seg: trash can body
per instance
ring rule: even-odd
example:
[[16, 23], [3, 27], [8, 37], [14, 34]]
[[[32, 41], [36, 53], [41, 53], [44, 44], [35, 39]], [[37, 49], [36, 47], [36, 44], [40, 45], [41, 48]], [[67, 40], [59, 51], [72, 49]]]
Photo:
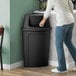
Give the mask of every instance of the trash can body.
[[[35, 26], [31, 26], [29, 25], [30, 23], [27, 25], [29, 27], [26, 27], [26, 23], [24, 23], [25, 28], [24, 26], [23, 29], [23, 33], [22, 31], [23, 37], [23, 45], [24, 51], [23, 49], [24, 59], [24, 66], [27, 67], [36, 67], [41, 66], [39, 67], [43, 66], [47, 66], [48, 64], [49, 55], [50, 41], [50, 29], [52, 28], [48, 27], [47, 28], [45, 27], [39, 27], [34, 25], [35, 23], [34, 21], [33, 25]], [[27, 20], [26, 16], [25, 19], [26, 20], [28, 21], [24, 21], [26, 22], [30, 22], [29, 19]], [[36, 16], [35, 14], [35, 16], [36, 18], [40, 16], [41, 19], [42, 15], [37, 16], [39, 15]], [[47, 25], [51, 26], [50, 25], [49, 22]], [[35, 24], [38, 25], [38, 24], [39, 23]], [[29, 15], [28, 17], [30, 18]], [[33, 20], [32, 21], [33, 23]]]

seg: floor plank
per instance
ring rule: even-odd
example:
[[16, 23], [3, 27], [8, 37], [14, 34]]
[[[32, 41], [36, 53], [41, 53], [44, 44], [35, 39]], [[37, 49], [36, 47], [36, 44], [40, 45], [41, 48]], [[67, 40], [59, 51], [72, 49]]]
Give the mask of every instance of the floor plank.
[[8, 70], [0, 71], [0, 76], [76, 76], [76, 72], [72, 71], [69, 70], [68, 72], [63, 74], [59, 74], [53, 73], [50, 71], [53, 67], [49, 66], [45, 67], [40, 67], [30, 68], [32, 67], [26, 68], [22, 67], [11, 70]]

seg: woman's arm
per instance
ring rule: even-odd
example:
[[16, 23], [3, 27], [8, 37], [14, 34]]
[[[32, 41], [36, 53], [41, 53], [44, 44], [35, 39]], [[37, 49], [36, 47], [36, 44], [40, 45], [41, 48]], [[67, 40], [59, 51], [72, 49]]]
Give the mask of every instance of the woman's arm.
[[53, 8], [55, 1], [56, 0], [48, 0], [47, 3], [47, 7], [45, 12], [44, 13], [43, 18], [39, 24], [40, 27], [43, 27], [47, 19], [50, 15], [51, 9]]
[[69, 6], [72, 13], [73, 15], [74, 6], [71, 0], [69, 0]]
[[44, 18], [48, 18], [50, 15], [51, 9], [53, 8], [55, 1], [56, 0], [47, 0], [47, 7], [45, 12], [44, 13]]

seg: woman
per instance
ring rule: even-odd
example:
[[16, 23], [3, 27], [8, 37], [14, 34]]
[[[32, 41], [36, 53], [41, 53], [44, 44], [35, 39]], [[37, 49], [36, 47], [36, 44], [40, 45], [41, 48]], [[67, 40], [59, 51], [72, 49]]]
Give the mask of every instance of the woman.
[[[57, 25], [56, 26], [56, 46], [58, 58], [58, 64], [59, 64], [57, 68], [50, 70], [53, 72], [59, 73], [63, 73], [67, 72], [66, 64], [65, 59], [64, 51], [63, 46], [63, 41], [65, 43], [69, 50], [69, 51], [71, 54], [75, 63], [76, 63], [76, 49], [73, 45], [71, 41], [72, 37], [72, 32], [74, 25], [73, 9], [73, 4], [71, 0], [48, 0], [47, 5], [46, 11], [45, 12], [43, 18], [39, 24], [40, 27], [43, 27], [47, 19], [50, 15], [50, 14], [52, 7], [54, 7], [56, 14]], [[76, 69], [76, 68], [74, 69], [75, 71]]]

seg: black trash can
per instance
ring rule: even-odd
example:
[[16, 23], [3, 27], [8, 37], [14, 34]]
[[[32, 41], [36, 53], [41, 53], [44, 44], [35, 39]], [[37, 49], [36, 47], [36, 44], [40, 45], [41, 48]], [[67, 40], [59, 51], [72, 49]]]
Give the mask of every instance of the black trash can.
[[23, 56], [24, 60], [24, 66], [27, 67], [36, 67], [47, 66], [48, 64], [49, 55], [50, 41], [50, 33], [51, 27], [50, 26], [49, 19], [47, 19], [47, 20], [44, 27], [39, 27], [39, 23], [41, 20], [43, 16], [42, 14], [29, 14], [31, 15], [26, 15], [24, 21], [24, 25], [22, 29], [23, 41], [23, 49], [24, 47], [23, 51], [24, 57]]

